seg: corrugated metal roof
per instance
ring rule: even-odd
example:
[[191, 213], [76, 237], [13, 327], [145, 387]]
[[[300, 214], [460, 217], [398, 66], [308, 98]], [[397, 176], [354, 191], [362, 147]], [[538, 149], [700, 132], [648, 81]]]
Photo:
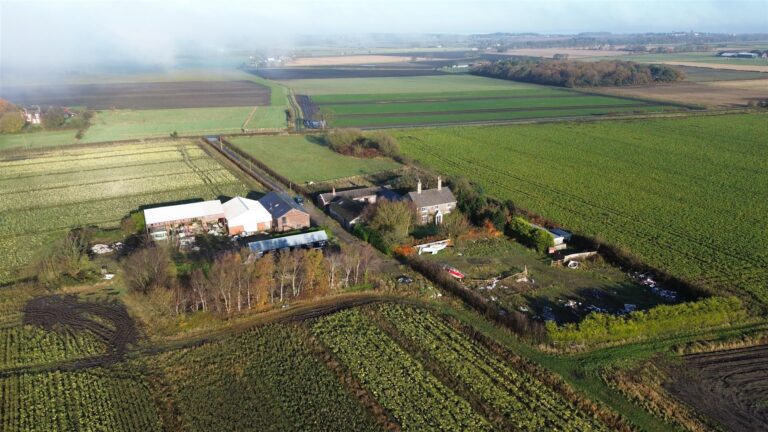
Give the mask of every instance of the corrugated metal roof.
[[196, 219], [207, 217], [222, 216], [224, 212], [221, 202], [217, 200], [198, 202], [186, 204], [167, 206], [148, 209], [144, 210], [145, 224], [150, 225], [171, 222], [179, 220]]
[[286, 248], [295, 248], [313, 244], [314, 243], [324, 243], [328, 241], [328, 236], [324, 230], [287, 236], [283, 237], [252, 242], [248, 243], [248, 246], [251, 251], [258, 252], [265, 252], [283, 249]]
[[242, 197], [235, 197], [223, 204], [224, 214], [228, 221], [233, 220], [242, 215], [250, 211], [258, 221], [269, 221], [273, 220], [271, 215], [260, 202]]

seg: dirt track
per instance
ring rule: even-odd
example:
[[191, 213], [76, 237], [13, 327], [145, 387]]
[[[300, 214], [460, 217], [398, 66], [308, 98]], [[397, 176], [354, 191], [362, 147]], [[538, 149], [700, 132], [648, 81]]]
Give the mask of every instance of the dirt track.
[[155, 109], [254, 106], [265, 106], [270, 104], [271, 91], [268, 87], [248, 81], [191, 81], [189, 82], [92, 84], [52, 86], [31, 86], [3, 87], [2, 96], [16, 104], [25, 105], [37, 104], [43, 106], [51, 105], [70, 106], [86, 106], [91, 109]]
[[749, 431], [768, 430], [768, 344], [759, 346], [685, 356], [685, 369], [679, 372], [677, 381], [667, 386], [669, 391], [699, 411], [733, 431]]

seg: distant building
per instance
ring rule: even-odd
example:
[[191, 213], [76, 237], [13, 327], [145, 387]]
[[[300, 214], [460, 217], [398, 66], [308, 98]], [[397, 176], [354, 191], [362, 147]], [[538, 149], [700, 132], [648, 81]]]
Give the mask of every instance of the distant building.
[[283, 250], [290, 250], [302, 248], [320, 248], [325, 247], [328, 243], [328, 237], [325, 231], [320, 230], [311, 232], [282, 237], [250, 242], [247, 245], [250, 250], [260, 256], [267, 252]]
[[336, 197], [328, 206], [328, 210], [329, 214], [348, 230], [351, 230], [354, 225], [360, 221], [363, 212], [367, 204], [363, 202], [344, 197]]
[[25, 120], [27, 124], [37, 125], [41, 124], [42, 112], [40, 107], [36, 105], [32, 105], [34, 106], [25, 107], [22, 109]]
[[152, 208], [144, 210], [144, 219], [147, 232], [156, 240], [164, 240], [171, 234], [175, 234], [181, 237], [207, 231], [212, 225], [223, 224], [225, 220], [224, 208], [219, 200], [201, 202]]
[[399, 194], [387, 186], [374, 186], [376, 187], [361, 188], [338, 191], [334, 188], [331, 192], [319, 194], [317, 199], [318, 205], [327, 206], [335, 199], [343, 197], [356, 201], [367, 203], [374, 203], [379, 199], [386, 199], [391, 201], [395, 201], [401, 198]]
[[270, 192], [258, 200], [263, 206], [272, 215], [272, 229], [278, 231], [285, 231], [310, 227], [310, 217], [303, 207], [297, 203], [290, 197], [282, 193]]
[[433, 189], [423, 190], [421, 180], [418, 181], [417, 187], [417, 191], [408, 193], [404, 198], [414, 203], [416, 210], [418, 223], [423, 224], [433, 223], [437, 224], [441, 224], [444, 217], [456, 208], [456, 200], [449, 187], [442, 187], [442, 181], [439, 176], [437, 179], [437, 188]]
[[235, 197], [223, 204], [224, 213], [227, 220], [229, 235], [252, 234], [271, 230], [272, 224], [272, 216], [259, 201], [241, 197]]

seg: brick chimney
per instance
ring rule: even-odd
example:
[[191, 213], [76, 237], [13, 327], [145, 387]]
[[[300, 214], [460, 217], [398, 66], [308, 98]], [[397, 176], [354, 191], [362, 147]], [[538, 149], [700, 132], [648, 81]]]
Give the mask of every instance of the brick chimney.
[[420, 179], [418, 179], [417, 186], [417, 194], [421, 194], [422, 190], [422, 183]]
[[440, 191], [442, 186], [442, 181], [440, 176], [438, 176], [437, 179], [437, 190]]

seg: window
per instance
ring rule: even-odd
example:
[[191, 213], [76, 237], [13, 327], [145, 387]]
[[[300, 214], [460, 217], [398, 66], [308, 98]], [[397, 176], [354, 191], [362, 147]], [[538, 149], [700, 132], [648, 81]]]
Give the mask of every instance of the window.
[[286, 225], [287, 223], [287, 217], [282, 217], [281, 222], [282, 225]]

